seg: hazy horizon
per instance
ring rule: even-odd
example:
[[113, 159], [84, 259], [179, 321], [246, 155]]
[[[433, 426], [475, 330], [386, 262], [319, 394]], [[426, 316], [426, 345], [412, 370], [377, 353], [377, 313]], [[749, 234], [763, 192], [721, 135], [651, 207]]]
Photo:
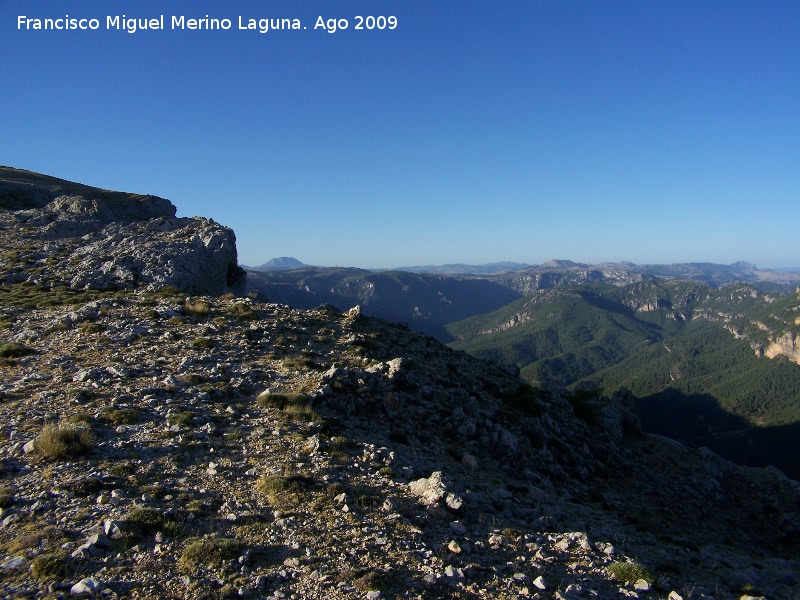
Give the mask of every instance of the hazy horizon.
[[594, 265], [620, 263], [631, 263], [641, 267], [659, 265], [686, 264], [717, 264], [727, 266], [731, 266], [739, 262], [755, 265], [758, 270], [782, 271], [800, 273], [800, 265], [795, 267], [783, 265], [773, 267], [760, 265], [746, 260], [733, 261], [729, 263], [721, 263], [713, 261], [700, 260], [641, 262], [623, 259], [613, 260], [576, 260], [568, 258], [552, 258], [536, 262], [521, 260], [494, 260], [486, 262], [468, 262], [464, 261], [442, 262], [429, 261], [416, 264], [392, 264], [388, 266], [370, 266], [366, 264], [319, 264], [308, 262], [299, 257], [282, 255], [260, 260], [248, 262], [239, 258], [239, 264], [252, 268], [258, 267], [276, 258], [293, 258], [310, 267], [331, 268], [358, 268], [368, 270], [399, 270], [405, 268], [440, 267], [453, 265], [482, 266], [505, 263], [511, 263], [526, 264], [531, 267], [536, 267], [551, 261], [569, 261], [580, 264]]

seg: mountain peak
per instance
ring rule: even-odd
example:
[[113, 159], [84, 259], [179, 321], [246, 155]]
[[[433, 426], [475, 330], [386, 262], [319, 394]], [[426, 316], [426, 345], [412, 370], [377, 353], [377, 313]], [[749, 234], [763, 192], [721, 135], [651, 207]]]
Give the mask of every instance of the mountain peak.
[[582, 268], [588, 266], [588, 265], [581, 263], [577, 263], [570, 260], [553, 259], [539, 265], [539, 268], [552, 269], [563, 269]]
[[299, 269], [308, 266], [297, 259], [293, 257], [276, 257], [259, 266], [254, 268], [254, 270], [263, 271], [273, 271]]

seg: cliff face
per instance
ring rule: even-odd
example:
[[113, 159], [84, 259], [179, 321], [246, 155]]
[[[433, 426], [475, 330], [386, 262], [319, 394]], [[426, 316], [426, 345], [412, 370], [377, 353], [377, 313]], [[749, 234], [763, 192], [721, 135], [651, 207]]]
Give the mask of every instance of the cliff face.
[[796, 332], [785, 332], [784, 335], [775, 339], [763, 353], [769, 358], [774, 358], [778, 356], [784, 356], [800, 365], [800, 344], [798, 341]]
[[1, 167], [0, 172], [0, 232], [7, 250], [0, 258], [0, 280], [9, 283], [27, 282], [80, 289], [129, 289], [138, 287], [153, 290], [169, 286], [191, 293], [216, 295], [229, 291], [244, 292], [245, 274], [237, 265], [236, 239], [232, 230], [205, 218], [175, 218], [176, 209], [169, 201], [162, 198], [106, 191], [24, 171]]

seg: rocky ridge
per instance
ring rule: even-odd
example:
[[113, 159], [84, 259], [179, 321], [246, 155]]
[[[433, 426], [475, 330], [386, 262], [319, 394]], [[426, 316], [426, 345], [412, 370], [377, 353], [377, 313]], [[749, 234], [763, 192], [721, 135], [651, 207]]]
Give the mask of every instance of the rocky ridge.
[[176, 208], [167, 200], [151, 196], [142, 196], [102, 190], [8, 167], [0, 167], [0, 232], [5, 248], [0, 257], [0, 280], [9, 283], [29, 282], [38, 285], [100, 290], [143, 287], [152, 291], [169, 286], [192, 293], [220, 294], [230, 290], [242, 292], [245, 284], [244, 271], [238, 267], [235, 236], [232, 230], [205, 218], [175, 218]]

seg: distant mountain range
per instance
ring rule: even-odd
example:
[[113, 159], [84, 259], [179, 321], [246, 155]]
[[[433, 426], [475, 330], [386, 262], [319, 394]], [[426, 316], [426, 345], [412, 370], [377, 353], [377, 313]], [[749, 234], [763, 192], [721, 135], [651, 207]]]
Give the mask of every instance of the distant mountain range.
[[673, 279], [700, 282], [716, 287], [742, 281], [765, 293], [788, 293], [800, 286], [800, 273], [760, 270], [754, 265], [742, 262], [726, 265], [707, 263], [682, 263], [667, 265], [636, 265], [629, 262], [586, 264], [565, 260], [552, 260], [536, 266], [525, 266], [518, 263], [494, 263], [486, 265], [448, 265], [384, 271], [336, 267], [310, 267], [291, 257], [274, 258], [257, 268], [249, 268], [248, 288], [272, 300], [300, 308], [310, 308], [325, 303], [345, 311], [359, 303], [366, 314], [409, 324], [412, 329], [429, 333], [446, 342], [452, 339], [443, 327], [449, 323], [498, 309], [510, 302], [541, 290], [567, 286], [600, 283], [622, 286], [645, 281]]
[[[754, 264], [742, 261], [728, 265], [702, 262], [640, 265], [626, 261], [590, 264], [558, 259], [553, 259], [538, 265], [506, 261], [476, 265], [459, 263], [451, 264], [402, 267], [387, 269], [363, 269], [372, 272], [401, 272], [443, 275], [479, 275], [483, 276], [508, 274], [505, 279], [509, 286], [530, 289], [529, 285], [514, 282], [516, 273], [522, 280], [540, 277], [546, 273], [548, 281], [569, 282], [607, 280], [630, 282], [639, 274], [665, 279], [686, 279], [720, 285], [736, 281], [752, 283], [792, 286], [800, 285], [800, 268], [760, 269]], [[302, 269], [310, 266], [292, 257], [277, 257], [257, 267], [243, 267], [248, 270], [263, 271]], [[321, 269], [341, 267], [314, 267]], [[545, 283], [543, 287], [554, 287]], [[543, 289], [537, 285], [535, 289]]]
[[457, 264], [434, 265], [407, 267], [401, 267], [393, 270], [418, 273], [435, 274], [442, 274], [483, 275], [517, 271], [534, 266], [526, 263], [506, 262], [495, 262], [481, 265]]

